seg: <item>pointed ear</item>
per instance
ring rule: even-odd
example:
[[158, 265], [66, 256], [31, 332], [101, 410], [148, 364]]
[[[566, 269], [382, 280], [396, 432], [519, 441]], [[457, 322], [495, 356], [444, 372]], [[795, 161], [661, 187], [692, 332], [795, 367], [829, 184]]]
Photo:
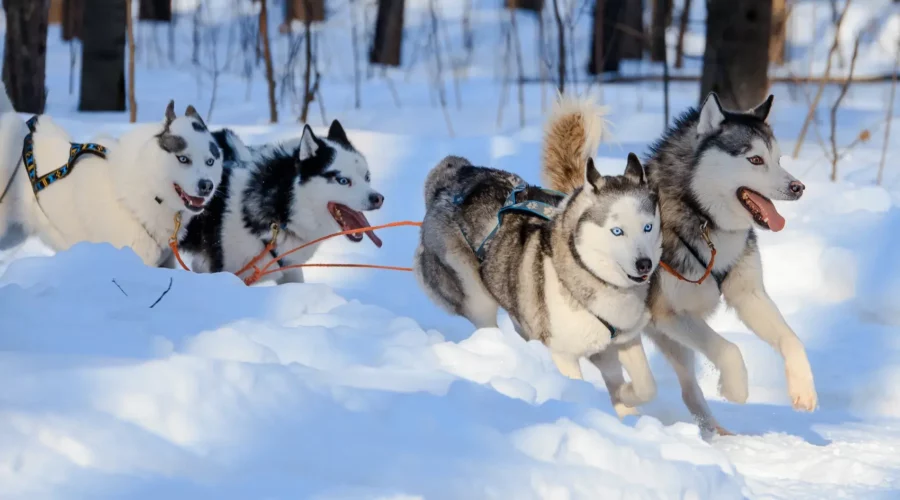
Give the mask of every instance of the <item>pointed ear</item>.
[[177, 118], [175, 114], [174, 107], [174, 100], [170, 100], [165, 112], [165, 118], [167, 126], [173, 122]]
[[766, 120], [769, 114], [775, 96], [770, 94], [766, 100], [750, 111], [753, 115], [761, 120]]
[[626, 168], [624, 174], [625, 177], [639, 184], [646, 184], [647, 182], [645, 171], [638, 157], [633, 152], [628, 155]]
[[192, 105], [188, 105], [185, 111], [185, 116], [191, 117], [198, 121], [204, 130], [207, 128], [205, 123], [200, 115], [197, 111]]
[[717, 96], [714, 92], [710, 92], [702, 106], [699, 119], [697, 126], [697, 135], [706, 135], [718, 131], [725, 119], [725, 115]]
[[585, 172], [586, 176], [586, 184], [592, 186], [595, 191], [599, 191], [605, 183], [605, 181], [602, 176], [596, 168], [593, 159], [589, 157], [587, 163]]
[[315, 136], [308, 124], [305, 126], [300, 140], [300, 144], [298, 154], [298, 158], [300, 161], [304, 161], [314, 156], [318, 148]]
[[332, 123], [329, 129], [327, 137], [328, 139], [345, 146], [352, 147], [348, 138], [345, 131], [339, 121], [336, 118]]

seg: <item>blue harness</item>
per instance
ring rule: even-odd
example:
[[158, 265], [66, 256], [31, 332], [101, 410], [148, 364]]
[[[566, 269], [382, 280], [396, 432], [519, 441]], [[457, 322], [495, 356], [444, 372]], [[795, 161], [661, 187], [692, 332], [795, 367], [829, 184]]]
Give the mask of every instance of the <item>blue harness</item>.
[[[500, 209], [497, 215], [497, 223], [493, 230], [487, 235], [478, 247], [474, 247], [468, 237], [465, 237], [474, 250], [479, 262], [483, 262], [485, 255], [486, 248], [496, 235], [502, 223], [503, 215], [508, 212], [517, 212], [538, 217], [549, 221], [556, 213], [557, 207], [546, 203], [533, 200], [526, 200], [517, 204], [516, 200], [518, 193], [522, 192], [527, 188], [527, 184], [520, 184], [513, 189]], [[610, 332], [610, 337], [615, 338], [619, 332], [617, 328], [601, 317], [593, 314]], [[545, 193], [565, 197], [566, 193], [543, 188], [539, 188]], [[457, 195], [452, 201], [459, 206], [464, 200], [464, 196]]]
[[83, 155], [89, 153], [105, 159], [107, 152], [107, 148], [99, 144], [93, 143], [70, 143], [69, 157], [64, 165], [38, 178], [34, 152], [34, 146], [33, 135], [38, 116], [33, 116], [26, 123], [30, 131], [24, 140], [22, 154], [23, 162], [34, 192], [36, 196], [41, 191], [51, 184], [69, 175], [72, 171], [78, 159]]

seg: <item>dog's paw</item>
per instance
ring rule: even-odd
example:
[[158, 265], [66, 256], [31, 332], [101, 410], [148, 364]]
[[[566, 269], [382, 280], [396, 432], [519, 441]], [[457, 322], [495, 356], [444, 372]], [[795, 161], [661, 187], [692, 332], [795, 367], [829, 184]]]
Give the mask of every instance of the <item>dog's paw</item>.
[[619, 402], [620, 403], [614, 403], [613, 406], [620, 420], [621, 420], [628, 416], [634, 416], [640, 414], [639, 410], [635, 407], [631, 407], [627, 406], [623, 403]]
[[811, 412], [815, 410], [817, 406], [817, 394], [811, 373], [807, 375], [798, 375], [789, 369], [786, 373], [788, 385], [788, 391], [791, 398], [793, 410]]
[[721, 363], [718, 367], [720, 371], [719, 384], [719, 391], [722, 396], [731, 402], [742, 404], [746, 402], [748, 398], [748, 378], [746, 366], [739, 349], [736, 345], [730, 344], [723, 357]]

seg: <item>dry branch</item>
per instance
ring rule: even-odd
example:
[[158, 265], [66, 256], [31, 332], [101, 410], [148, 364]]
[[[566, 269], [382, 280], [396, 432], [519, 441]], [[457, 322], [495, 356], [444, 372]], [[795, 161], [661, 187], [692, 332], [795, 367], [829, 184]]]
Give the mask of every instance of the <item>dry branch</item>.
[[263, 49], [263, 54], [265, 65], [265, 70], [268, 87], [268, 94], [270, 117], [270, 123], [277, 123], [278, 119], [277, 108], [275, 96], [275, 82], [274, 73], [271, 50], [269, 40], [267, 2], [264, 0], [260, 2], [261, 8], [259, 16], [259, 34]]
[[832, 150], [832, 168], [831, 179], [834, 183], [837, 179], [837, 166], [839, 157], [836, 144], [837, 112], [850, 86], [857, 59], [860, 42], [863, 36], [863, 32], [860, 32], [855, 41], [848, 76], [845, 82], [842, 86], [838, 97], [835, 101], [831, 109], [831, 134], [830, 138]]

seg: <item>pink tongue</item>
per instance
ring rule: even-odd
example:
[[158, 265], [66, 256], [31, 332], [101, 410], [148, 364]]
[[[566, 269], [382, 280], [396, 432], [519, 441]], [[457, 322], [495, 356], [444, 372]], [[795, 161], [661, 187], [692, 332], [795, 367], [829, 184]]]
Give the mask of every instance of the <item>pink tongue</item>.
[[[356, 221], [360, 228], [372, 226], [362, 212], [352, 211], [352, 216]], [[372, 231], [370, 230], [365, 232], [366, 235], [379, 249], [382, 245], [382, 240]]]
[[770, 230], [777, 232], [783, 229], [785, 225], [785, 220], [777, 211], [773, 203], [770, 201], [752, 192], [747, 192], [748, 195], [751, 201], [759, 207], [763, 218], [767, 221]]

